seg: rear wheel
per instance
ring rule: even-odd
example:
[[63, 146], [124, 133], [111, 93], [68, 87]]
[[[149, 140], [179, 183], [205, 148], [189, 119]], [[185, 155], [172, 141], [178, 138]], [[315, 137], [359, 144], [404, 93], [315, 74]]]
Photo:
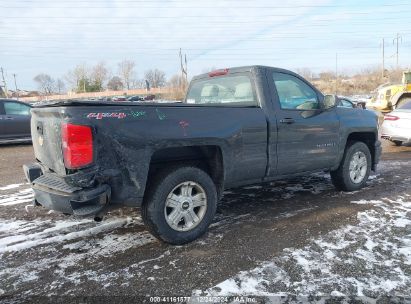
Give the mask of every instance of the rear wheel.
[[204, 234], [211, 223], [215, 215], [217, 203], [217, 194], [215, 185], [209, 175], [199, 168], [193, 167], [179, 167], [163, 171], [153, 179], [147, 193], [147, 197], [142, 206], [142, 215], [145, 223], [152, 234], [158, 238], [168, 243], [175, 244], [183, 244], [194, 240]]
[[371, 169], [371, 155], [369, 149], [365, 143], [361, 142], [349, 142], [345, 150], [343, 158], [338, 169], [331, 172], [331, 178], [334, 185], [337, 189], [345, 191], [353, 191], [361, 189], [365, 184], [369, 176]]

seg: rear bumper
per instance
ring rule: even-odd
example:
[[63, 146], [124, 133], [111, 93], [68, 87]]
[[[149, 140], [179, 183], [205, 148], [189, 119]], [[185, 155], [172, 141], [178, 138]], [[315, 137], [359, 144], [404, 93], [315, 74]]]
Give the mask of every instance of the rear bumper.
[[399, 141], [405, 144], [410, 144], [411, 142], [411, 137], [400, 136], [396, 135], [390, 135], [384, 134], [381, 136], [384, 140], [385, 139], [395, 142], [393, 141]]
[[405, 126], [399, 126], [401, 127], [394, 126], [390, 123], [388, 122], [384, 122], [381, 129], [381, 137], [392, 141], [400, 141], [404, 143], [410, 143], [411, 141], [411, 130]]
[[111, 195], [111, 187], [105, 184], [90, 188], [85, 188], [75, 187], [66, 183], [65, 180], [53, 173], [43, 173], [41, 167], [37, 164], [31, 164], [29, 165], [24, 165], [23, 168], [26, 178], [32, 185], [35, 201], [46, 208], [52, 210], [64, 213], [85, 216], [95, 215], [103, 213], [109, 203]]

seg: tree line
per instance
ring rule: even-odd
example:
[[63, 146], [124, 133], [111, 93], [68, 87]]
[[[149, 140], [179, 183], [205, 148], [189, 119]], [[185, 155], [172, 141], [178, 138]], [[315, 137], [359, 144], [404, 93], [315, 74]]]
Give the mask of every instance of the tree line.
[[117, 68], [114, 74], [105, 62], [99, 62], [93, 66], [89, 66], [85, 64], [80, 64], [67, 72], [63, 78], [54, 78], [48, 74], [40, 73], [33, 78], [37, 85], [39, 90], [42, 94], [49, 95], [55, 93], [62, 94], [69, 90], [77, 93], [88, 92], [96, 92], [103, 91], [107, 89], [116, 91], [123, 90], [147, 88], [147, 87], [154, 88], [164, 87], [168, 84], [173, 86], [181, 82], [180, 76], [176, 75], [172, 76], [168, 82], [165, 72], [156, 68], [148, 70], [144, 73], [144, 77], [140, 79], [136, 77], [136, 63], [132, 60], [123, 60], [117, 64]]

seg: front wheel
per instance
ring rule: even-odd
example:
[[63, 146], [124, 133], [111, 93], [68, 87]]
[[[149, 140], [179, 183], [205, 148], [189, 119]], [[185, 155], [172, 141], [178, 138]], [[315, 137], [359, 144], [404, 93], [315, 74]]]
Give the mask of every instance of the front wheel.
[[334, 185], [338, 190], [347, 191], [353, 191], [361, 189], [365, 184], [368, 179], [371, 169], [371, 155], [368, 146], [362, 142], [350, 142], [346, 147], [343, 158], [337, 170], [331, 172], [331, 178]]
[[217, 193], [215, 185], [209, 175], [199, 168], [193, 167], [179, 167], [163, 171], [152, 180], [145, 200], [142, 207], [142, 216], [145, 223], [151, 233], [159, 239], [172, 244], [183, 244], [194, 240], [204, 234], [211, 223], [215, 215], [217, 204]]

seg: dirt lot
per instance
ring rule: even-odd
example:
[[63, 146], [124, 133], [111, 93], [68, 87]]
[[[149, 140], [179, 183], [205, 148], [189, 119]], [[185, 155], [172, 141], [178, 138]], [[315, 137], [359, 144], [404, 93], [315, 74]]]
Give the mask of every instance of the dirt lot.
[[138, 210], [126, 210], [109, 214], [103, 223], [96, 223], [89, 219], [74, 218], [31, 207], [32, 192], [24, 180], [21, 165], [34, 159], [30, 145], [0, 146], [0, 294], [3, 300], [21, 299], [40, 302], [46, 299], [32, 296], [67, 296], [59, 299], [63, 302], [71, 302], [71, 295], [92, 297], [137, 296], [207, 296], [252, 295], [266, 296], [273, 301], [281, 296], [357, 296], [366, 299], [390, 296], [411, 296], [411, 147], [396, 147], [384, 142], [383, 159], [376, 174], [372, 175], [365, 189], [352, 193], [337, 192], [333, 187], [327, 174], [314, 174], [303, 178], [247, 187], [226, 191], [215, 220], [205, 237], [185, 246], [169, 246], [154, 239], [144, 228]]

